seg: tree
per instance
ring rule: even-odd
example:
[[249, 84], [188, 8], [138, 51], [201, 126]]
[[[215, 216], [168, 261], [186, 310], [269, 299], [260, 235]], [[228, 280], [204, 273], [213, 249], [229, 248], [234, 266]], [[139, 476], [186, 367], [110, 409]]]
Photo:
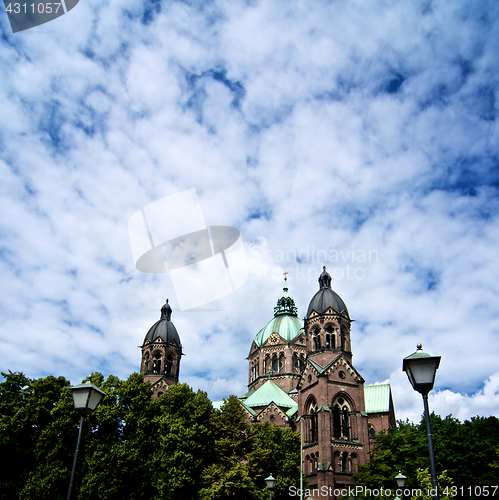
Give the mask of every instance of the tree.
[[[419, 491], [417, 495], [412, 496], [412, 500], [433, 500], [435, 496], [433, 493], [433, 487], [431, 475], [428, 469], [417, 469], [417, 476]], [[443, 471], [443, 473], [437, 476], [439, 495], [440, 500], [451, 500], [454, 498], [450, 493], [449, 489], [453, 483], [452, 479], [447, 475], [447, 471]]]
[[69, 473], [76, 436], [75, 432], [77, 416], [72, 414], [72, 401], [68, 390], [69, 382], [62, 377], [49, 376], [41, 379], [32, 380], [19, 373], [3, 374], [5, 381], [0, 384], [0, 453], [8, 459], [0, 470], [0, 498], [5, 499], [19, 498], [28, 499], [53, 499], [64, 498], [69, 480]]
[[[437, 471], [446, 471], [453, 481], [456, 488], [467, 488], [471, 485], [481, 486], [499, 484], [499, 470], [490, 465], [496, 444], [499, 440], [499, 420], [495, 417], [476, 417], [462, 423], [451, 416], [444, 418], [431, 414], [432, 431], [434, 439]], [[406, 422], [398, 422], [397, 428], [391, 429], [378, 435], [376, 444], [371, 454], [371, 459], [369, 463], [360, 467], [360, 472], [354, 476], [357, 483], [374, 489], [383, 486], [390, 489], [395, 487], [394, 477], [401, 471], [407, 476], [407, 488], [418, 488], [418, 469], [428, 469], [429, 465], [426, 425], [424, 417], [419, 425]]]
[[204, 487], [200, 492], [202, 498], [208, 500], [217, 500], [237, 498], [243, 500], [251, 500], [261, 498], [261, 493], [253, 478], [247, 465], [247, 455], [250, 444], [248, 437], [250, 427], [245, 423], [246, 415], [237, 397], [232, 395], [224, 403], [220, 411], [214, 411], [212, 419], [212, 426], [215, 439], [214, 448], [215, 462], [204, 469], [202, 477]]
[[[157, 497], [169, 500], [221, 499], [266, 500], [268, 493], [264, 479], [272, 472], [277, 479], [275, 499], [287, 497], [287, 486], [299, 484], [300, 438], [298, 433], [266, 423], [245, 424], [246, 414], [235, 396], [229, 397], [221, 411], [214, 410], [205, 392], [195, 392], [185, 384], [172, 385], [159, 399], [152, 399], [150, 382], [145, 382], [142, 375], [135, 373], [123, 381], [111, 375], [105, 379], [101, 373], [94, 373], [87, 379], [104, 391], [105, 395], [96, 410], [84, 419], [78, 464], [73, 492], [76, 498], [107, 500], [123, 499], [144, 500]], [[74, 410], [68, 382], [65, 378], [52, 376], [32, 380], [20, 373], [9, 373], [0, 384], [0, 453], [8, 459], [0, 471], [0, 499], [57, 500], [66, 498], [77, 437], [79, 414]]]
[[88, 379], [103, 390], [106, 394], [96, 410], [85, 420], [85, 444], [79, 468], [79, 497], [84, 498], [108, 500], [125, 498], [133, 500], [138, 499], [148, 499], [154, 496], [156, 490], [153, 484], [154, 453], [160, 406], [157, 400], [151, 398], [150, 384], [144, 381], [143, 376], [137, 373], [132, 373], [125, 382], [112, 375], [104, 381], [101, 374], [94, 374]]
[[187, 384], [176, 384], [169, 387], [167, 391], [158, 399], [161, 410], [159, 418], [157, 422], [158, 426], [155, 436], [154, 467], [154, 486], [162, 499], [188, 500], [198, 498], [203, 470], [214, 462], [214, 438], [211, 425], [212, 405], [205, 392], [198, 390], [195, 394]]
[[268, 494], [265, 484], [265, 478], [272, 473], [276, 480], [274, 499], [289, 498], [288, 490], [291, 485], [298, 486], [300, 477], [300, 460], [301, 440], [300, 433], [295, 431], [265, 422], [252, 424], [249, 433], [249, 439], [251, 443], [251, 450], [248, 454], [248, 465], [256, 484], [263, 485], [263, 491]]

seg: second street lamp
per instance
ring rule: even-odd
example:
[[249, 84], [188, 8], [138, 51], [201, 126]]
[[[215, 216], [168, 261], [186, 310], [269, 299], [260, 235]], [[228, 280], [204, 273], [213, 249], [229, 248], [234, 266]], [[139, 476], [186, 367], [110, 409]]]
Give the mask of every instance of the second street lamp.
[[433, 389], [436, 372], [439, 367], [441, 356], [432, 356], [424, 352], [421, 344], [418, 344], [417, 351], [403, 360], [403, 369], [407, 374], [410, 382], [414, 389], [422, 394], [424, 405], [425, 418], [427, 426], [430, 462], [433, 488], [435, 492], [435, 499], [439, 499], [438, 487], [433, 440], [432, 436], [430, 418], [428, 403], [428, 393]]
[[272, 491], [274, 490], [276, 482], [276, 479], [272, 477], [272, 475], [271, 473], [269, 477], [265, 479], [268, 490], [269, 488], [270, 494], [270, 500], [272, 500]]
[[402, 474], [400, 470], [399, 473], [395, 478], [398, 487], [402, 492], [402, 500], [404, 496], [403, 494], [403, 490], [406, 482], [407, 477]]
[[91, 414], [95, 409], [105, 394], [104, 392], [88, 381], [85, 383], [70, 387], [74, 405], [74, 408], [81, 414], [77, 443], [74, 458], [69, 488], [68, 491], [67, 500], [70, 500], [72, 492], [74, 478], [79, 450], [84, 419], [84, 416]]

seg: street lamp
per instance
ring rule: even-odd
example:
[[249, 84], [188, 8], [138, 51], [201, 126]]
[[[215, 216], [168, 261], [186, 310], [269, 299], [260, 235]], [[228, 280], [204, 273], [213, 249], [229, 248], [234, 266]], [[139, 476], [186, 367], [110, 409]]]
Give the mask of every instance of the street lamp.
[[77, 443], [74, 457], [70, 483], [68, 491], [67, 500], [70, 500], [71, 496], [79, 449], [81, 438], [84, 416], [92, 413], [95, 409], [105, 394], [105, 393], [88, 381], [85, 383], [70, 387], [71, 392], [75, 409], [81, 414]]
[[430, 462], [433, 488], [436, 493], [435, 498], [439, 500], [438, 488], [438, 484], [436, 472], [435, 458], [428, 403], [428, 393], [433, 389], [436, 372], [439, 367], [441, 356], [432, 356], [422, 350], [422, 345], [418, 343], [417, 351], [403, 360], [403, 372], [405, 370], [414, 389], [422, 394], [424, 405], [425, 417], [427, 428]]
[[402, 474], [400, 470], [399, 473], [395, 478], [398, 488], [402, 490], [402, 499], [403, 497], [403, 491], [406, 481], [407, 477]]
[[312, 417], [310, 416], [312, 415], [308, 414], [306, 415], [302, 415], [298, 417], [297, 421], [300, 421], [301, 446], [300, 451], [300, 499], [303, 499], [303, 458], [304, 442], [304, 438], [303, 423], [304, 419]]
[[272, 477], [272, 473], [268, 478], [265, 479], [268, 490], [269, 488], [270, 494], [270, 500], [272, 500], [272, 491], [274, 490], [276, 482], [276, 479]]

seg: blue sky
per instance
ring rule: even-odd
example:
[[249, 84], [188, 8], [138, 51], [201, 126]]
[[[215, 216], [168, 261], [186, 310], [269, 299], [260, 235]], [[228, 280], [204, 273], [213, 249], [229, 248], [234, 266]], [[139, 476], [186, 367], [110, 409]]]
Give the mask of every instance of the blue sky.
[[[398, 418], [419, 420], [422, 405], [401, 370], [402, 361], [421, 341], [426, 351], [443, 356], [430, 404], [436, 412], [465, 419], [475, 415], [499, 415], [498, 202], [498, 123], [499, 7], [496, 1], [391, 1], [305, 2], [263, 1], [231, 2], [82, 0], [70, 13], [44, 25], [13, 35], [5, 11], [0, 11], [0, 192], [0, 370], [21, 370], [31, 377], [62, 374], [75, 383], [94, 370], [125, 377], [140, 366], [139, 346], [167, 296], [174, 309], [172, 318], [185, 345], [180, 378], [216, 399], [246, 392], [248, 369], [246, 359], [253, 337], [271, 319], [285, 269], [301, 317], [318, 287], [317, 276], [325, 263], [333, 277], [333, 287], [344, 300], [354, 321], [352, 333], [355, 366], [369, 383], [391, 381]], [[169, 275], [142, 274], [135, 269], [126, 226], [131, 215], [153, 201], [195, 187], [207, 224], [238, 227], [245, 243], [250, 272], [248, 281], [234, 293], [205, 307], [212, 311], [179, 311]]]

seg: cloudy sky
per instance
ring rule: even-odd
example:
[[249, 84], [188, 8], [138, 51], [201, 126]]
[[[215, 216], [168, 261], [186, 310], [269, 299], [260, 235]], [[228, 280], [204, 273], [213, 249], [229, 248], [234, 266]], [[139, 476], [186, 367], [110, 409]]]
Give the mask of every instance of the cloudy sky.
[[[318, 287], [317, 277], [324, 264], [333, 277], [333, 289], [343, 298], [353, 319], [352, 338], [355, 365], [368, 384], [391, 381], [397, 418], [419, 420], [423, 405], [401, 370], [402, 361], [421, 342], [427, 352], [443, 356], [429, 405], [435, 412], [464, 419], [476, 415], [499, 415], [499, 226], [499, 130], [498, 126], [499, 4], [495, 1], [456, 0], [240, 1], [83, 0], [71, 11], [48, 24], [13, 34], [5, 10], [0, 11], [0, 204], [0, 369], [25, 372], [30, 378], [61, 374], [76, 383], [94, 370], [124, 378], [140, 367], [140, 345], [167, 297], [174, 308], [172, 319], [184, 345], [180, 379], [216, 399], [245, 392], [249, 373], [246, 359], [253, 337], [272, 317], [285, 269], [301, 318]], [[170, 274], [143, 274], [134, 267], [127, 222], [136, 211], [157, 200], [194, 187], [207, 225], [229, 225], [241, 231], [249, 267], [248, 281], [233, 293], [196, 309], [181, 312]]]

